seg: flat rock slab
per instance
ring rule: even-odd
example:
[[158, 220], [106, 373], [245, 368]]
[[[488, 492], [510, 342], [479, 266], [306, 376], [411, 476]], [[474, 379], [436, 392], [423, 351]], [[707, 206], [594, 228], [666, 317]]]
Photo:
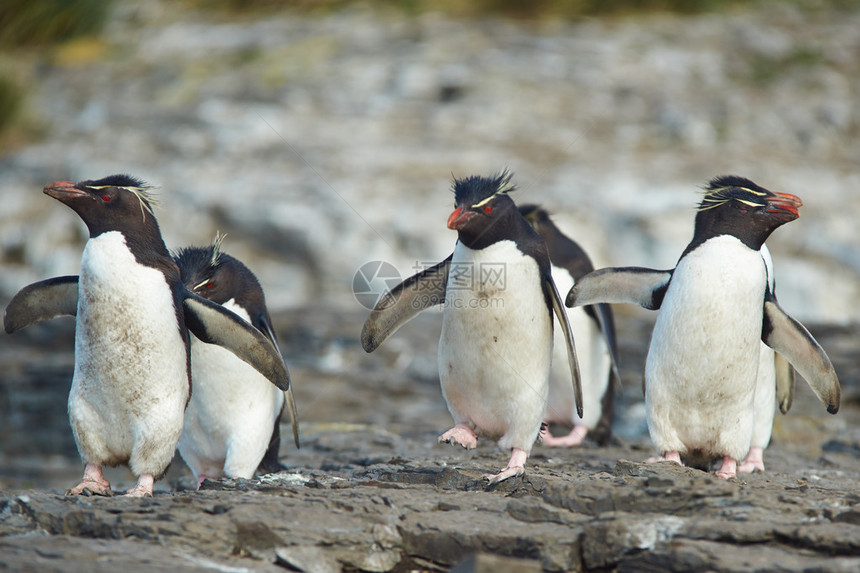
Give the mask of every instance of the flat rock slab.
[[[663, 463], [648, 464], [621, 458], [610, 472], [590, 473], [577, 468], [607, 454], [596, 446], [567, 454], [565, 464], [536, 463], [523, 475], [489, 488], [481, 476], [485, 459], [500, 458], [492, 448], [485, 448], [465, 463], [455, 464], [451, 454], [429, 462], [394, 458], [355, 469], [332, 471], [304, 469], [247, 480], [206, 481], [201, 491], [157, 492], [155, 497], [141, 500], [121, 497], [70, 497], [50, 491], [6, 491], [0, 498], [0, 562], [12, 571], [34, 566], [47, 571], [112, 570], [143, 565], [182, 571], [229, 570], [368, 571], [433, 570], [487, 570], [487, 555], [500, 559], [497, 572], [515, 564], [546, 571], [661, 571], [712, 570], [860, 571], [860, 526], [856, 522], [858, 506], [857, 472], [843, 468], [826, 476], [803, 478], [777, 471], [722, 481], [701, 471]], [[617, 445], [611, 451], [635, 453]], [[365, 434], [351, 437], [372, 438], [372, 427]]]

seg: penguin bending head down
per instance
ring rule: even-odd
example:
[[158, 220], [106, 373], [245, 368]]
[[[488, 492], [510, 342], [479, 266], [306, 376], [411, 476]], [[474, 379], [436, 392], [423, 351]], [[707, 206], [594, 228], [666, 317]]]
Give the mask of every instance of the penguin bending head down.
[[[548, 405], [544, 420], [571, 426], [569, 435], [554, 437], [547, 428], [540, 440], [547, 446], [579, 446], [588, 435], [603, 446], [610, 440], [614, 409], [615, 384], [620, 384], [617, 367], [617, 348], [613, 315], [609, 304], [599, 304], [591, 306], [567, 310], [576, 344], [582, 383], [584, 417], [578, 416], [574, 406], [574, 397], [566, 364], [566, 343], [561, 331], [555, 331], [552, 363], [549, 385]], [[551, 263], [553, 279], [559, 291], [567, 293], [577, 280], [595, 269], [585, 251], [559, 229], [546, 210], [535, 204], [519, 205], [519, 211], [546, 243]]]
[[708, 184], [696, 216], [694, 235], [674, 269], [661, 271], [636, 267], [600, 269], [586, 276], [572, 288], [566, 300], [569, 307], [605, 302], [628, 302], [659, 311], [647, 357], [645, 372], [645, 403], [650, 436], [664, 458], [681, 463], [681, 455], [693, 462], [722, 458], [722, 464], [716, 475], [721, 478], [735, 477], [738, 463], [750, 450], [754, 419], [754, 402], [761, 341], [785, 357], [806, 380], [831, 414], [839, 410], [840, 386], [829, 358], [808, 331], [779, 307], [768, 284], [765, 264], [760, 249], [774, 229], [797, 218], [801, 200], [794, 195], [771, 192], [740, 176], [717, 177]]
[[447, 259], [405, 280], [381, 300], [362, 328], [362, 345], [369, 353], [418, 312], [435, 304], [444, 304], [442, 329], [437, 356], [442, 392], [456, 425], [438, 438], [443, 442], [454, 443], [469, 449], [476, 447], [478, 435], [496, 440], [502, 449], [511, 451], [511, 459], [502, 471], [486, 477], [492, 484], [524, 473], [524, 464], [538, 436], [546, 404], [553, 335], [553, 312], [558, 318], [568, 345], [568, 357], [577, 409], [582, 415], [582, 394], [569, 322], [551, 275], [550, 262], [544, 242], [521, 216], [509, 194], [513, 189], [508, 172], [489, 178], [476, 176], [454, 180], [455, 208], [448, 219], [448, 228], [457, 231], [458, 239], [453, 253]]
[[161, 237], [147, 184], [127, 175], [114, 175], [95, 181], [59, 182], [46, 186], [43, 192], [72, 208], [88, 226], [89, 236], [82, 255], [80, 276], [57, 277], [27, 286], [12, 298], [4, 314], [4, 329], [10, 333], [42, 320], [65, 314], [76, 316], [74, 375], [67, 408], [76, 444], [86, 466], [82, 482], [67, 493], [111, 495], [110, 484], [103, 477], [102, 466], [128, 465], [139, 481], [127, 494], [134, 496], [152, 495], [153, 483], [168, 469], [183, 427], [183, 416], [191, 388], [189, 329], [200, 339], [223, 345], [248, 362], [283, 390], [289, 387], [289, 378], [280, 354], [263, 335], [228, 310], [189, 291], [180, 280], [180, 274]]
[[[202, 342], [191, 335], [192, 395], [186, 410], [183, 431], [178, 443], [179, 453], [191, 469], [200, 487], [204, 479], [222, 477], [251, 478], [260, 465], [268, 473], [284, 470], [278, 459], [280, 442], [280, 419], [286, 396], [292, 423], [294, 442], [299, 446], [298, 423], [291, 387], [283, 392], [250, 366], [222, 347]], [[174, 256], [182, 281], [191, 291], [232, 311], [265, 335], [277, 349], [277, 341], [266, 305], [263, 291], [257, 279], [246, 265], [221, 250], [222, 235], [218, 234], [213, 244], [207, 247], [190, 247], [179, 250]]]

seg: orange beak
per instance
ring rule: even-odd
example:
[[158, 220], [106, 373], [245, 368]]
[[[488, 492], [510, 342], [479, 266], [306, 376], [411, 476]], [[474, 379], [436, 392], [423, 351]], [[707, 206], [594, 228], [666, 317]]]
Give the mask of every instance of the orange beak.
[[454, 230], [459, 230], [471, 219], [475, 216], [475, 213], [468, 211], [464, 211], [462, 206], [458, 206], [450, 215], [447, 222], [447, 228]]
[[768, 205], [766, 212], [786, 221], [791, 221], [799, 217], [798, 209], [803, 204], [800, 198], [794, 195], [786, 193], [775, 193], [776, 197], [768, 199]]
[[60, 200], [71, 198], [77, 196], [86, 195], [86, 193], [75, 188], [75, 184], [67, 181], [59, 181], [48, 185], [43, 189], [43, 193]]

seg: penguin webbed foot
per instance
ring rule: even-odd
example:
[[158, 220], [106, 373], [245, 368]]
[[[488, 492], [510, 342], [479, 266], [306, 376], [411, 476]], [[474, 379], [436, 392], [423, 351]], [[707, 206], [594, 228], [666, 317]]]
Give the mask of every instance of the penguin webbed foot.
[[125, 493], [124, 497], [142, 498], [143, 497], [153, 497], [153, 492], [154, 476], [150, 474], [142, 474], [138, 477], [138, 481], [136, 485]]
[[110, 483], [103, 477], [102, 470], [99, 465], [86, 463], [84, 473], [81, 483], [65, 492], [66, 496], [79, 495], [89, 496], [96, 495], [110, 497], [113, 493], [110, 487]]
[[524, 474], [524, 467], [505, 467], [503, 470], [496, 474], [492, 474], [484, 475], [483, 478], [488, 481], [488, 485], [494, 485], [510, 478], [520, 476]]
[[724, 456], [722, 462], [721, 466], [715, 473], [716, 477], [720, 479], [730, 479], [736, 477], [737, 471], [737, 460], [728, 456]]
[[745, 461], [738, 465], [737, 470], [738, 473], [765, 473], [763, 462], [750, 462], [745, 460]]
[[549, 428], [542, 430], [540, 435], [542, 444], [549, 447], [574, 447], [582, 444], [588, 432], [588, 428], [581, 425], [575, 425], [572, 429], [570, 433], [564, 436], [554, 436], [550, 433]]
[[764, 473], [765, 469], [763, 462], [763, 448], [752, 446], [745, 460], [738, 465], [737, 470], [738, 473], [752, 473], [757, 472]]
[[468, 450], [473, 449], [477, 447], [477, 437], [473, 429], [468, 425], [464, 423], [459, 423], [438, 438], [439, 443], [449, 443], [459, 445]]
[[524, 465], [528, 455], [525, 451], [519, 448], [513, 448], [511, 457], [506, 467], [496, 474], [483, 476], [483, 479], [488, 480], [488, 485], [494, 485], [509, 478], [524, 475]]
[[83, 480], [80, 484], [66, 491], [64, 494], [68, 496], [81, 495], [86, 497], [95, 496], [113, 497], [113, 493], [108, 483], [103, 484], [87, 480]]

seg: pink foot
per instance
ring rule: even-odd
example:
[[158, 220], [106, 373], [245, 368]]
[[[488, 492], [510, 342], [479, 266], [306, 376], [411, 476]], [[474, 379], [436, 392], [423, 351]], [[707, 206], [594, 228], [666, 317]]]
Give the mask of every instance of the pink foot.
[[580, 425], [575, 425], [569, 434], [565, 436], [556, 437], [551, 435], [549, 431], [542, 432], [541, 436], [543, 444], [550, 447], [571, 447], [581, 445], [588, 432], [588, 428]]
[[751, 473], [756, 471], [763, 472], [765, 471], [763, 460], [763, 448], [754, 446], [750, 448], [750, 450], [746, 459], [738, 466], [737, 471], [741, 473]]
[[154, 476], [150, 474], [141, 474], [138, 479], [136, 486], [128, 490], [124, 495], [128, 497], [153, 497]]
[[449, 430], [439, 437], [438, 441], [441, 443], [451, 443], [458, 444], [467, 449], [473, 449], [477, 447], [477, 436], [471, 427], [464, 423], [459, 423], [453, 428]]
[[524, 471], [524, 465], [528, 455], [524, 450], [517, 448], [512, 448], [512, 454], [507, 466], [498, 473], [493, 475], [486, 475], [482, 477], [488, 480], [490, 485], [498, 483], [512, 477], [523, 475]]
[[199, 491], [202, 484], [204, 480], [208, 479], [208, 476], [204, 475], [205, 474], [200, 474], [197, 478], [197, 485], [196, 489]]
[[113, 494], [110, 488], [110, 484], [103, 476], [101, 467], [97, 465], [86, 463], [85, 468], [84, 475], [80, 484], [67, 491], [65, 495], [93, 495], [112, 496]]
[[654, 463], [664, 461], [670, 461], [675, 463], [681, 466], [685, 466], [684, 465], [681, 460], [679, 452], [664, 452], [663, 456], [659, 457], [651, 457], [646, 460], [647, 463]]
[[736, 477], [737, 469], [737, 462], [735, 459], [728, 456], [724, 456], [721, 467], [715, 473], [716, 477], [723, 479], [728, 479]]

